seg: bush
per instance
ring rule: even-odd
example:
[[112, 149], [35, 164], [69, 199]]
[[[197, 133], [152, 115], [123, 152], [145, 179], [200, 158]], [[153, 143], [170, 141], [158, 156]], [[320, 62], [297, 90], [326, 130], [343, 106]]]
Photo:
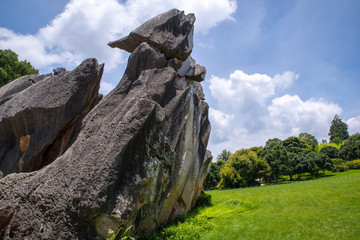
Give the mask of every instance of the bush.
[[360, 169], [360, 159], [355, 160], [346, 162], [346, 166], [350, 169]]
[[334, 167], [332, 171], [335, 172], [342, 172], [350, 170], [348, 169], [350, 168], [346, 165], [344, 164], [340, 164], [338, 165], [334, 165]]
[[343, 159], [339, 158], [333, 158], [330, 160], [332, 160], [334, 167], [336, 165], [340, 165], [344, 164], [344, 163]]

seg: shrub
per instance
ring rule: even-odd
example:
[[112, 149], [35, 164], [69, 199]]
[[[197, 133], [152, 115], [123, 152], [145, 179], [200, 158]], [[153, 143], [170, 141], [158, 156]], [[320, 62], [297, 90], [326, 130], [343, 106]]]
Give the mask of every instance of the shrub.
[[346, 162], [346, 166], [350, 169], [360, 169], [360, 159], [355, 160]]
[[350, 168], [346, 165], [344, 164], [340, 164], [338, 165], [334, 165], [334, 167], [332, 171], [335, 172], [342, 172], [350, 170], [348, 169]]

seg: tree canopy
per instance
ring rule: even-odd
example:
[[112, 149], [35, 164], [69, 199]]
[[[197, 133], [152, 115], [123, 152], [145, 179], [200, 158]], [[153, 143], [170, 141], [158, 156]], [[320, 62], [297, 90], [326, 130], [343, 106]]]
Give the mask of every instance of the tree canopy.
[[349, 135], [348, 129], [348, 125], [341, 120], [338, 115], [335, 115], [331, 123], [331, 124], [328, 135], [330, 136], [330, 142], [339, 143], [339, 141], [342, 141], [348, 139]]
[[217, 156], [217, 159], [218, 161], [221, 160], [225, 162], [227, 161], [231, 154], [231, 152], [225, 149]]
[[39, 74], [39, 71], [32, 66], [30, 62], [26, 61], [20, 61], [18, 60], [18, 56], [16, 53], [9, 49], [5, 50], [0, 50], [0, 87], [22, 76], [27, 75], [35, 74]]

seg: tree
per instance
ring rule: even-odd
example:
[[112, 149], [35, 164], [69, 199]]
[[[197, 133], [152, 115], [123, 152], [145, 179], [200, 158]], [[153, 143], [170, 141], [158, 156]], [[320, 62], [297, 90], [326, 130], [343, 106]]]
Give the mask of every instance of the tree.
[[340, 150], [336, 148], [336, 147], [328, 145], [329, 146], [326, 146], [320, 149], [319, 153], [321, 153], [325, 154], [330, 158], [338, 158]]
[[347, 161], [351, 161], [356, 159], [360, 159], [360, 133], [356, 133], [349, 137], [349, 139], [341, 146], [339, 154], [339, 157]]
[[204, 189], [207, 190], [213, 189], [217, 187], [221, 179], [221, 170], [225, 163], [223, 160], [219, 160], [219, 161], [210, 163], [210, 169], [208, 174], [206, 177], [204, 184]]
[[257, 185], [260, 183], [256, 179], [264, 178], [270, 174], [270, 168], [266, 162], [258, 158], [257, 153], [249, 149], [243, 149], [236, 152], [230, 156], [225, 166], [221, 172], [221, 177], [220, 186], [221, 188], [230, 187], [230, 188], [237, 187], [245, 187]]
[[340, 119], [338, 115], [335, 115], [331, 123], [331, 124], [328, 135], [330, 136], [330, 142], [339, 142], [340, 139], [342, 141], [348, 139], [349, 135], [348, 131], [348, 127], [346, 123], [345, 123]]
[[279, 176], [285, 174], [287, 175], [288, 171], [288, 155], [285, 147], [284, 147], [280, 144], [278, 144], [273, 147], [269, 148], [265, 148], [264, 153], [265, 151], [264, 159], [269, 165], [271, 169], [273, 175], [275, 179], [276, 184], [280, 183], [279, 182]]
[[299, 135], [299, 139], [304, 141], [306, 144], [310, 146], [313, 151], [315, 151], [316, 147], [318, 146], [318, 142], [316, 138], [312, 135], [307, 133], [300, 133]]
[[30, 62], [24, 61], [19, 61], [18, 59], [18, 55], [14, 52], [9, 49], [7, 50], [1, 50], [0, 48], [0, 87], [22, 76], [26, 75], [35, 74], [39, 74], [39, 71], [34, 68], [31, 64]]
[[305, 151], [309, 151], [312, 150], [312, 147], [307, 144], [306, 141], [297, 137], [292, 136], [282, 141], [282, 145], [290, 152], [293, 153], [297, 153]]
[[275, 138], [267, 140], [267, 143], [266, 141], [264, 149], [268, 149], [274, 147], [279, 144], [281, 144], [281, 140], [278, 138]]
[[333, 166], [333, 163], [331, 159], [325, 154], [321, 153], [311, 152], [302, 154], [302, 160], [305, 164], [306, 168], [306, 172], [310, 172], [309, 173], [318, 177], [320, 171], [331, 170], [332, 170]]
[[217, 160], [220, 161], [218, 160], [223, 160], [225, 162], [227, 161], [231, 154], [231, 152], [225, 149], [217, 156]]

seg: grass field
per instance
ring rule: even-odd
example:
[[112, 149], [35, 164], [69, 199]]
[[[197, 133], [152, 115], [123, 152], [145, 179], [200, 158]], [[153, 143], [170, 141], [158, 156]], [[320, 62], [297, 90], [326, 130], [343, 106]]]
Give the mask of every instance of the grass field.
[[209, 218], [212, 229], [206, 232], [202, 239], [212, 239], [216, 240], [225, 239], [233, 240], [242, 239], [360, 239], [360, 170], [353, 170], [342, 173], [330, 173], [321, 178], [314, 180], [294, 182], [287, 184], [274, 185], [262, 187], [225, 190], [215, 190], [206, 192], [212, 196], [213, 206], [201, 210], [197, 215]]

